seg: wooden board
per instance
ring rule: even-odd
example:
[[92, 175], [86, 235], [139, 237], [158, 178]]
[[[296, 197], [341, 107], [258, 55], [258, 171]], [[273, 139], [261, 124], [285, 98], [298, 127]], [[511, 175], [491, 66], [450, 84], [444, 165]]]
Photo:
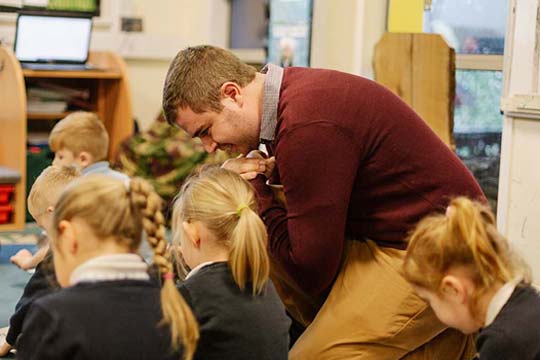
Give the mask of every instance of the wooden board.
[[387, 87], [399, 96], [415, 110], [447, 145], [454, 149], [453, 128], [453, 108], [455, 93], [455, 54], [440, 35], [434, 34], [386, 33], [376, 45], [374, 59], [375, 80]]
[[20, 67], [11, 49], [0, 46], [0, 164], [21, 172], [21, 180], [16, 184], [14, 200], [11, 202], [15, 209], [12, 223], [0, 225], [0, 231], [15, 230], [22, 230], [24, 226], [25, 216], [25, 204], [26, 196], [25, 192], [26, 176], [26, 100], [24, 80]]

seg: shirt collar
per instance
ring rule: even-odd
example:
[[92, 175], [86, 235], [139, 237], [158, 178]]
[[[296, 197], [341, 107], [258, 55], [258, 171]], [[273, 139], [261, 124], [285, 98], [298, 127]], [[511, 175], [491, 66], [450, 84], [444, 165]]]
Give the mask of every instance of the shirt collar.
[[284, 69], [276, 65], [269, 63], [260, 72], [266, 75], [264, 83], [263, 102], [263, 107], [261, 124], [260, 139], [260, 143], [269, 142], [274, 140], [277, 123], [277, 112], [282, 81], [283, 77]]
[[74, 285], [81, 282], [94, 282], [120, 280], [150, 280], [147, 271], [148, 266], [139, 255], [133, 254], [115, 254], [113, 255], [106, 255], [93, 258], [78, 266], [72, 273], [70, 277], [70, 285]]
[[193, 276], [197, 273], [203, 268], [216, 262], [217, 261], [207, 261], [209, 262], [204, 262], [200, 264], [195, 267], [186, 275], [185, 280]]
[[486, 327], [493, 323], [493, 322], [504, 306], [509, 300], [517, 285], [521, 282], [523, 278], [522, 276], [519, 276], [504, 284], [495, 294], [491, 300], [489, 304], [486, 312], [486, 316], [485, 323], [484, 327]]
[[85, 175], [98, 173], [102, 173], [106, 172], [109, 168], [109, 162], [107, 161], [100, 161], [86, 167], [81, 170], [81, 175]]

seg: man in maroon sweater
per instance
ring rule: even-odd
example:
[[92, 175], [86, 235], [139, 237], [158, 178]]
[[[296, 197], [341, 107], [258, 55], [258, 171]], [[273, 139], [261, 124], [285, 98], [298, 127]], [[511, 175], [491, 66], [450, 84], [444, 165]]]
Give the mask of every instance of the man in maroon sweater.
[[[270, 253], [285, 284], [276, 284], [285, 302], [297, 320], [309, 326], [289, 354], [294, 359], [360, 358], [365, 359], [410, 359], [442, 354], [433, 358], [458, 359], [468, 351], [468, 339], [440, 324], [426, 304], [417, 297], [399, 272], [404, 252], [407, 233], [418, 220], [431, 212], [444, 210], [450, 198], [461, 194], [483, 200], [483, 193], [471, 174], [457, 157], [402, 100], [380, 85], [361, 77], [329, 70], [298, 68], [283, 69], [270, 63], [260, 74], [227, 51], [209, 46], [198, 46], [181, 51], [170, 66], [164, 86], [163, 106], [168, 121], [180, 126], [193, 136], [201, 139], [207, 151], [212, 152], [219, 148], [245, 154], [265, 144], [269, 158], [243, 157], [227, 161], [223, 166], [237, 172], [251, 181], [257, 192], [260, 214], [268, 228]], [[275, 197], [270, 184], [281, 184], [286, 198], [286, 206]]]

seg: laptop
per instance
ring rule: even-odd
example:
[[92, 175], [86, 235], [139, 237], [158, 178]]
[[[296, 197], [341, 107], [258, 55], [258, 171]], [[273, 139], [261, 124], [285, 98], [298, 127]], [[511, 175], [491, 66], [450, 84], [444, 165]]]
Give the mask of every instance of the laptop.
[[20, 62], [22, 67], [35, 70], [84, 70], [93, 69], [87, 62], [88, 58], [92, 26], [92, 19], [90, 15], [42, 14], [20, 12], [17, 19], [14, 49], [15, 55]]

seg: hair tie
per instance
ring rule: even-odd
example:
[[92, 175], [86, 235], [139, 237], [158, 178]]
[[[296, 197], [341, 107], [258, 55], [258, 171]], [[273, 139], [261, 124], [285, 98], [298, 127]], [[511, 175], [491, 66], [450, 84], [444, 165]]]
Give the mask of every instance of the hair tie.
[[132, 179], [129, 178], [125, 179], [123, 183], [126, 191], [129, 195], [131, 189], [130, 186], [131, 180]]
[[163, 275], [163, 279], [166, 280], [174, 280], [174, 274], [173, 272], [169, 272], [164, 274]]
[[246, 204], [242, 204], [237, 207], [236, 212], [239, 218], [241, 215], [243, 210], [248, 208], [250, 207]]

